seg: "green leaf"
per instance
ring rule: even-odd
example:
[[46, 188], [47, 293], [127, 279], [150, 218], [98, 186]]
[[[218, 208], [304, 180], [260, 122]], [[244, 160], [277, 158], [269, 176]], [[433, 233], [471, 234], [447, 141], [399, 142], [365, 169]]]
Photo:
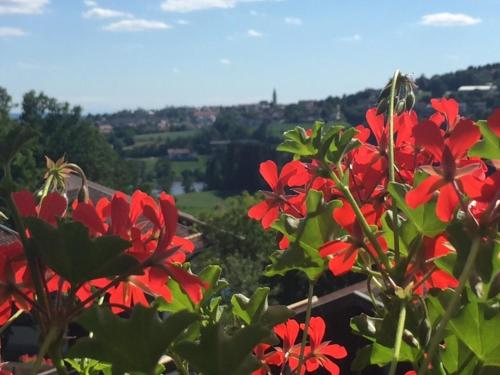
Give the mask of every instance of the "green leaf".
[[[468, 293], [462, 299], [463, 306], [457, 315], [449, 321], [447, 328], [449, 332], [454, 334], [463, 344], [469, 348], [484, 365], [491, 366], [500, 366], [500, 344], [497, 331], [500, 326], [500, 314], [494, 314], [492, 318], [487, 318], [487, 310], [485, 304], [478, 301], [472, 292], [468, 289]], [[444, 312], [454, 291], [449, 290], [445, 292], [436, 292], [428, 299], [430, 311], [435, 319], [439, 318]]]
[[450, 335], [445, 338], [445, 342], [444, 349], [440, 349], [442, 362], [448, 374], [465, 375], [472, 375], [474, 374], [479, 363], [477, 359], [471, 351], [460, 341], [454, 335]]
[[190, 298], [184, 293], [179, 284], [174, 280], [170, 278], [167, 285], [172, 294], [172, 301], [168, 302], [163, 298], [159, 298], [155, 301], [155, 305], [160, 312], [168, 312], [173, 313], [186, 310], [193, 312], [196, 310], [196, 306], [192, 302]]
[[500, 160], [500, 137], [497, 137], [495, 133], [491, 130], [486, 121], [478, 121], [477, 124], [479, 126], [483, 139], [474, 145], [469, 151], [469, 156], [476, 157], [480, 157], [485, 159], [494, 160]]
[[454, 319], [450, 320], [449, 325], [454, 334], [472, 351], [474, 352], [484, 365], [500, 366], [500, 342], [498, 339], [498, 329], [500, 326], [500, 315], [496, 314], [492, 319], [485, 319], [485, 312], [484, 305], [480, 304], [475, 301], [470, 301], [460, 312]]
[[201, 336], [199, 342], [181, 342], [175, 346], [175, 351], [178, 353], [200, 372], [206, 375], [216, 375], [227, 374], [228, 370], [232, 375], [247, 375], [253, 371], [260, 367], [260, 363], [252, 354], [253, 348], [258, 344], [267, 340], [272, 333], [271, 329], [260, 324], [247, 326], [238, 330], [232, 335], [227, 334], [220, 323], [201, 328]]
[[[411, 220], [398, 220], [399, 232], [399, 247], [400, 251], [403, 256], [407, 256], [414, 245], [420, 236], [421, 239], [420, 233], [416, 227]], [[388, 248], [393, 249], [395, 248], [394, 243], [394, 233], [392, 229], [392, 212], [386, 211], [382, 217], [382, 226], [384, 233], [384, 237], [387, 243]]]
[[241, 294], [236, 294], [232, 296], [231, 301], [233, 314], [241, 319], [247, 325], [258, 323], [260, 323], [271, 328], [275, 325], [286, 320], [294, 315], [293, 311], [292, 311], [285, 306], [268, 306], [268, 296], [270, 289], [267, 287], [259, 287], [254, 293], [251, 298], [249, 298]]
[[308, 247], [299, 248], [298, 246], [294, 246], [284, 251], [278, 251], [270, 257], [272, 264], [268, 265], [263, 274], [268, 277], [279, 275], [283, 275], [292, 270], [298, 270], [304, 272], [310, 280], [315, 280], [322, 274], [328, 261], [320, 257], [317, 251]]
[[340, 228], [332, 219], [332, 215], [334, 207], [340, 207], [342, 203], [336, 199], [324, 204], [322, 192], [310, 189], [306, 198], [307, 217], [300, 222], [298, 226], [293, 226], [288, 223], [297, 220], [284, 214], [278, 221], [273, 224], [273, 228], [287, 236], [291, 243], [290, 248], [285, 251], [278, 251], [271, 258], [272, 264], [266, 268], [265, 275], [268, 276], [283, 275], [292, 270], [299, 270], [305, 273], [310, 280], [315, 280], [321, 275], [328, 261], [319, 255], [319, 248], [325, 243], [336, 237]]
[[122, 374], [126, 372], [139, 372], [149, 374], [154, 374], [160, 358], [175, 339], [190, 325], [199, 319], [197, 315], [186, 311], [176, 313], [164, 320], [160, 320], [155, 309], [136, 305], [133, 309], [129, 319], [122, 318], [112, 313], [109, 309], [101, 307], [94, 307], [85, 311], [76, 321], [87, 330], [92, 332], [94, 336], [80, 339], [69, 351], [68, 358], [92, 358], [99, 361], [110, 363], [114, 374]]
[[259, 287], [254, 293], [250, 299], [242, 294], [234, 294], [231, 299], [231, 302], [233, 310], [233, 314], [237, 316], [244, 321], [247, 325], [251, 324], [254, 320], [258, 320], [262, 315], [265, 310], [267, 310], [268, 306], [267, 298], [270, 290], [268, 287]]
[[296, 127], [296, 128], [285, 132], [284, 135], [285, 141], [278, 146], [277, 151], [288, 152], [298, 156], [314, 156], [317, 152], [317, 148], [314, 147], [313, 143], [312, 138], [307, 136], [305, 130], [300, 127]]
[[434, 237], [443, 232], [446, 227], [446, 224], [438, 219], [435, 213], [435, 209], [436, 203], [432, 201], [422, 205], [414, 209], [408, 207], [405, 200], [407, 189], [404, 185], [397, 183], [389, 183], [388, 190], [391, 195], [396, 202], [399, 209], [401, 209], [409, 220], [415, 225], [419, 232], [429, 237]]
[[[393, 354], [393, 349], [376, 343], [365, 346], [356, 353], [356, 356], [351, 365], [351, 371], [360, 371], [369, 366], [370, 365], [376, 365], [382, 367], [391, 362]], [[403, 343], [400, 351], [399, 362], [412, 362], [415, 356], [414, 351], [411, 350], [409, 346]]]
[[359, 132], [353, 127], [345, 129], [342, 133], [336, 133], [333, 139], [330, 144], [329, 151], [327, 154], [327, 159], [331, 162], [336, 163], [342, 160], [345, 154], [361, 145], [361, 143], [359, 140], [352, 138]]
[[129, 242], [115, 236], [104, 236], [90, 239], [87, 227], [77, 222], [61, 222], [57, 228], [37, 218], [26, 218], [26, 224], [32, 235], [31, 239], [37, 253], [44, 262], [48, 266], [72, 284], [77, 284], [98, 278], [118, 275], [129, 270], [137, 264], [136, 259], [123, 253], [130, 246]]
[[377, 335], [380, 331], [382, 324], [383, 319], [379, 318], [372, 317], [363, 313], [352, 318], [351, 317], [350, 324], [351, 328], [355, 333], [364, 337], [371, 341], [375, 341]]

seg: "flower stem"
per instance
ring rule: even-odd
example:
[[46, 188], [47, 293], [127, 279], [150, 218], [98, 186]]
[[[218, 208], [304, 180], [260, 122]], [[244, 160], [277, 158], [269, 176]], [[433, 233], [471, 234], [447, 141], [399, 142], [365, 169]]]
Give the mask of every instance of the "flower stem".
[[297, 374], [301, 374], [301, 370], [304, 363], [304, 359], [305, 350], [308, 334], [310, 320], [311, 316], [312, 308], [312, 304], [314, 289], [314, 282], [309, 280], [308, 297], [307, 303], [306, 314], [304, 324], [303, 334], [300, 348], [299, 361], [297, 369]]
[[[395, 182], [395, 166], [394, 143], [394, 109], [396, 90], [396, 84], [400, 74], [399, 70], [396, 70], [393, 77], [391, 87], [390, 96], [389, 100], [390, 100], [388, 111], [389, 128], [388, 137], [388, 154], [389, 176], [389, 182]], [[400, 258], [399, 239], [399, 232], [397, 216], [398, 210], [397, 204], [393, 199], [392, 204], [392, 226], [394, 238], [394, 250], [396, 263], [398, 263]]]
[[328, 166], [325, 162], [322, 162], [323, 166], [325, 170], [329, 171], [329, 175], [338, 187], [342, 192], [347, 200], [351, 205], [354, 211], [356, 218], [358, 222], [362, 228], [364, 233], [372, 244], [376, 251], [379, 257], [385, 265], [388, 270], [390, 268], [390, 264], [388, 259], [376, 237], [372, 231], [361, 210], [356, 200], [352, 194], [348, 186], [345, 186], [339, 178]]
[[392, 359], [389, 372], [389, 375], [396, 375], [397, 366], [399, 359], [404, 329], [406, 318], [406, 301], [402, 301], [401, 306], [401, 310], [400, 310], [396, 335], [394, 346], [394, 350]]
[[184, 365], [183, 361], [182, 360], [176, 353], [170, 352], [169, 354], [173, 361], [176, 367], [176, 368], [181, 375], [189, 375], [189, 372]]
[[452, 297], [443, 317], [438, 323], [436, 332], [432, 335], [426, 357], [425, 358], [419, 370], [418, 375], [424, 375], [443, 338], [447, 324], [454, 314], [461, 297], [463, 291], [471, 273], [480, 248], [480, 238], [476, 237], [473, 241], [463, 270], [459, 278], [459, 284], [455, 291], [455, 293]]

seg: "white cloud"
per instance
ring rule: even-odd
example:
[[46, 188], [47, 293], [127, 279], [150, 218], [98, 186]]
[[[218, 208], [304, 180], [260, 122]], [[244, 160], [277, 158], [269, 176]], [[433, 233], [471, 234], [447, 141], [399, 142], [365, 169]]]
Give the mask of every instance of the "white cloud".
[[284, 20], [286, 21], [284, 22], [290, 25], [299, 26], [303, 24], [303, 20], [297, 17], [286, 17]]
[[84, 4], [89, 7], [97, 7], [97, 2], [92, 0], [84, 0]]
[[226, 58], [222, 58], [221, 60], [220, 58], [220, 63], [224, 65], [230, 65], [232, 63], [231, 60], [230, 60]]
[[477, 18], [464, 14], [458, 13], [454, 13], [442, 12], [444, 13], [439, 13], [424, 15], [421, 19], [420, 24], [428, 26], [439, 26], [443, 27], [458, 26], [468, 26], [477, 24], [483, 21], [479, 18]]
[[42, 13], [43, 9], [49, 2], [49, 0], [0, 0], [0, 14], [33, 14]]
[[273, 1], [277, 2], [283, 0], [164, 0], [161, 5], [162, 9], [167, 12], [174, 12], [185, 13], [195, 11], [210, 9], [225, 9], [234, 8], [237, 4], [242, 3], [248, 3], [269, 1]]
[[0, 38], [18, 37], [26, 35], [26, 32], [23, 30], [18, 28], [8, 27], [0, 27]]
[[149, 30], [157, 30], [168, 29], [172, 27], [165, 23], [160, 21], [156, 21], [141, 19], [128, 19], [112, 23], [102, 28], [107, 31], [118, 32], [133, 32]]
[[250, 10], [249, 14], [252, 16], [258, 16], [259, 14], [260, 13], [255, 10]]
[[190, 25], [191, 23], [190, 21], [183, 19], [178, 19], [177, 22], [177, 24], [182, 25]]
[[353, 35], [341, 37], [337, 39], [343, 42], [358, 42], [362, 40], [362, 38], [360, 34], [353, 34]]
[[83, 13], [83, 17], [86, 18], [109, 19], [107, 18], [133, 18], [133, 16], [129, 13], [127, 13], [111, 9], [101, 8], [97, 7], [89, 10]]
[[166, 0], [161, 4], [161, 8], [165, 11], [170, 12], [178, 12], [183, 13], [213, 8], [218, 8], [222, 9], [233, 8], [236, 4], [237, 0]]
[[247, 35], [250, 37], [256, 37], [256, 38], [264, 36], [262, 35], [264, 34], [260, 32], [253, 29], [249, 29], [247, 32]]

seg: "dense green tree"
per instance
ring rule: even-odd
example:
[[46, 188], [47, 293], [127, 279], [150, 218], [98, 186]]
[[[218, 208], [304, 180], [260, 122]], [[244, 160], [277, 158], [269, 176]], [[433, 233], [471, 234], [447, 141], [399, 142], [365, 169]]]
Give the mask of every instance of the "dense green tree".
[[161, 157], [157, 159], [154, 168], [154, 170], [157, 182], [161, 190], [170, 191], [175, 175], [174, 171], [172, 169], [171, 161], [166, 157]]

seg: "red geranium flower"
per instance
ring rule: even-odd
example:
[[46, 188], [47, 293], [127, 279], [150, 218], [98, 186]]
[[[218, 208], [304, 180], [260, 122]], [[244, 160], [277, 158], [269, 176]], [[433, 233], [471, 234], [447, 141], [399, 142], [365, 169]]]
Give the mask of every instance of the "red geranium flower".
[[[425, 292], [433, 288], [443, 289], [450, 288], [455, 288], [458, 284], [458, 280], [456, 279], [446, 271], [436, 268], [433, 261], [455, 251], [444, 235], [440, 235], [434, 238], [424, 237], [424, 255], [422, 259], [417, 259], [416, 264], [410, 268], [409, 273], [412, 274], [416, 284], [415, 293], [421, 295]], [[423, 277], [427, 278], [422, 283]]]
[[431, 99], [431, 104], [433, 108], [438, 112], [429, 118], [439, 126], [446, 120], [448, 124], [448, 130], [453, 130], [456, 125], [457, 125], [460, 118], [459, 115], [459, 106], [458, 102], [454, 99], [441, 98], [441, 99], [433, 98], [435, 99]]
[[433, 122], [427, 121], [415, 127], [414, 134], [417, 144], [421, 145], [439, 162], [439, 166], [429, 165], [420, 168], [431, 175], [414, 189], [407, 193], [406, 202], [411, 208], [415, 208], [431, 199], [435, 191], [439, 192], [436, 209], [437, 218], [445, 222], [450, 221], [459, 203], [460, 198], [457, 191], [462, 190], [460, 186], [465, 182], [473, 184], [477, 183], [477, 179], [470, 178], [472, 173], [476, 173], [476, 177], [483, 174], [481, 161], [467, 160], [462, 160], [469, 148], [479, 140], [480, 134], [478, 127], [471, 120], [461, 120], [450, 133], [448, 138], [444, 140], [440, 129]]
[[[325, 368], [331, 375], [338, 375], [340, 371], [339, 367], [330, 359], [344, 359], [347, 355], [347, 351], [343, 346], [336, 344], [330, 344], [330, 341], [322, 342], [325, 332], [325, 321], [320, 317], [313, 317], [310, 319], [308, 332], [309, 340], [309, 345], [305, 349], [305, 365], [307, 372], [315, 372], [320, 366]], [[304, 329], [304, 324], [301, 324], [301, 328]], [[303, 369], [301, 369], [301, 373], [303, 373]]]
[[253, 219], [261, 221], [264, 229], [268, 229], [278, 218], [281, 211], [286, 211], [290, 210], [296, 212], [301, 210], [291, 200], [294, 196], [286, 195], [286, 188], [300, 186], [306, 184], [310, 176], [303, 164], [298, 161], [293, 161], [284, 165], [279, 175], [276, 164], [273, 161], [269, 160], [260, 164], [260, 173], [272, 190], [271, 192], [264, 192], [266, 199], [250, 208], [248, 212], [248, 216]]
[[[344, 202], [343, 206], [335, 209], [333, 213], [334, 220], [344, 228], [350, 234], [343, 240], [334, 240], [323, 245], [320, 250], [320, 256], [325, 257], [330, 255], [332, 256], [329, 262], [329, 267], [332, 273], [336, 276], [343, 275], [351, 270], [357, 258], [360, 248], [366, 248], [376, 258], [377, 254], [373, 247], [370, 243], [365, 243], [364, 235], [361, 227], [356, 219], [354, 211], [348, 202]], [[369, 224], [375, 224], [378, 220], [380, 214], [372, 204], [366, 204], [360, 208]], [[388, 246], [382, 237], [378, 238], [380, 246], [384, 249]]]

